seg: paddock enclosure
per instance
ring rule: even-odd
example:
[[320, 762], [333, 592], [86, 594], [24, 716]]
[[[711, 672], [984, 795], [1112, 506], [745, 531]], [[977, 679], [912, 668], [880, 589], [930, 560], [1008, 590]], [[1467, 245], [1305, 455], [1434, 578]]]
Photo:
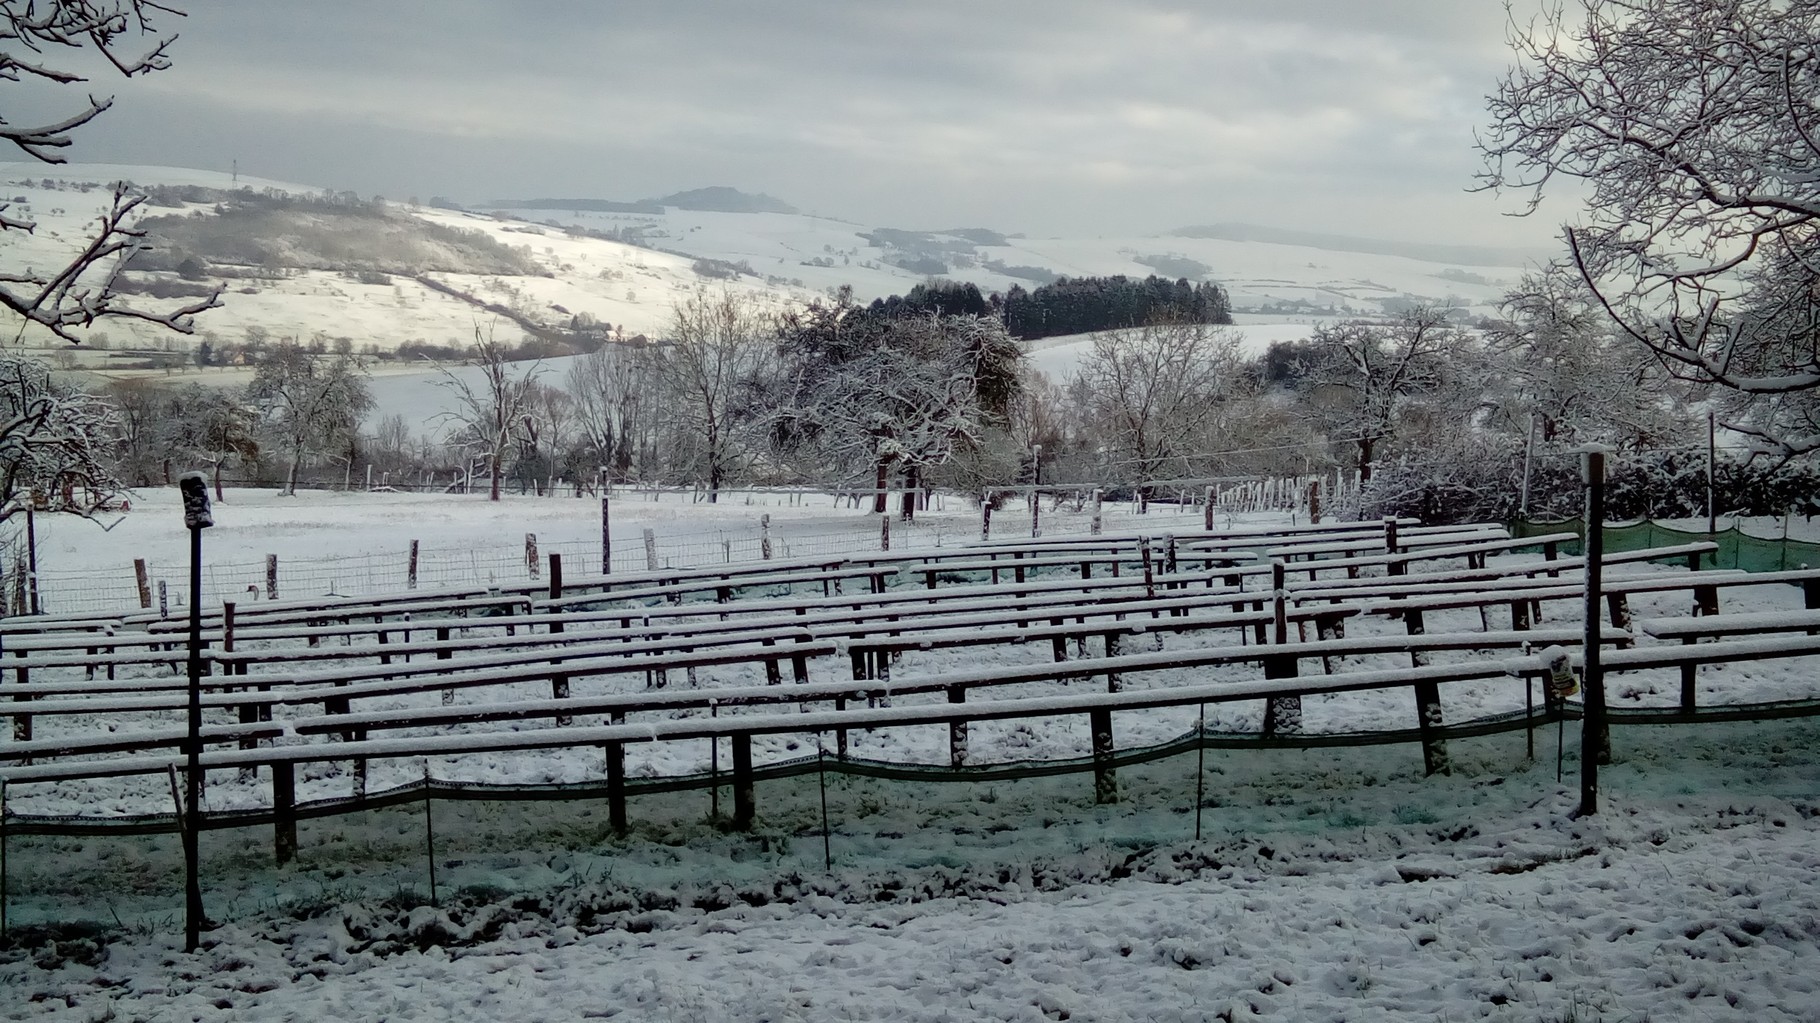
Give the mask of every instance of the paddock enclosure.
[[[1586, 563], [1570, 530], [1515, 537], [1497, 525], [1437, 526], [1391, 521], [1077, 536], [603, 574], [550, 553], [535, 583], [227, 604], [201, 612], [205, 860], [212, 890], [281, 900], [284, 876], [358, 865], [361, 843], [387, 864], [424, 859], [430, 874], [479, 829], [494, 852], [531, 835], [569, 849], [716, 835], [819, 848], [830, 864], [839, 821], [902, 800], [929, 807], [958, 792], [993, 826], [980, 801], [1031, 808], [1067, 802], [1081, 819], [1115, 830], [1120, 804], [1167, 802], [1190, 831], [1220, 827], [1221, 779], [1266, 763], [1311, 772], [1389, 770], [1432, 776], [1578, 758], [1581, 695], [1558, 698], [1548, 670], [1560, 653], [1578, 665], [1587, 635], [1598, 635], [1614, 757], [1623, 760], [1630, 730], [1734, 728], [1820, 713], [1811, 679], [1820, 647], [1820, 571], [1711, 569], [1712, 542], [1666, 543], [1605, 554], [1596, 605], [1585, 594]], [[167, 883], [177, 824], [172, 795], [185, 765], [188, 621], [137, 609], [0, 619], [7, 886], [14, 921], [73, 914], [68, 878], [132, 877], [155, 907]]]

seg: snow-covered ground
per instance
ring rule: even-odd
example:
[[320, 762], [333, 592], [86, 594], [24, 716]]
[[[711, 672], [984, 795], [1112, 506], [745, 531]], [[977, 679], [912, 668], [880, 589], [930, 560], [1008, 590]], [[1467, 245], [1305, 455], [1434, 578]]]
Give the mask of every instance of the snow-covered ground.
[[[504, 845], [462, 844], [459, 803], [436, 804], [441, 908], [427, 905], [419, 808], [399, 811], [391, 866], [359, 873], [369, 836], [353, 831], [347, 854], [325, 844], [284, 877], [286, 891], [227, 900], [211, 887], [211, 911], [226, 920], [195, 955], [181, 954], [175, 890], [162, 889], [167, 915], [114, 936], [35, 937], [0, 954], [8, 1018], [244, 1020], [969, 1020], [1604, 1021], [1813, 1020], [1820, 1011], [1820, 756], [1812, 721], [1621, 731], [1598, 818], [1569, 820], [1577, 793], [1507, 742], [1476, 746], [1453, 777], [1421, 779], [1417, 758], [1394, 749], [1208, 755], [1202, 841], [1194, 840], [1194, 759], [1186, 756], [1124, 773], [1125, 803], [1095, 808], [1079, 778], [891, 789], [835, 776], [829, 782], [831, 868], [825, 868], [813, 786], [783, 812], [764, 788], [766, 818], [755, 836], [720, 835], [700, 821], [680, 829], [640, 825], [623, 841], [563, 804], [573, 826], [553, 845], [546, 833], [513, 832]], [[14, 863], [39, 850], [16, 838]]]
[[[248, 584], [263, 581], [267, 555], [278, 555], [283, 596], [380, 591], [402, 587], [410, 543], [420, 541], [420, 581], [472, 585], [524, 581], [524, 535], [536, 534], [540, 553], [562, 552], [573, 572], [597, 570], [600, 552], [600, 503], [594, 497], [505, 495], [500, 503], [487, 502], [483, 485], [472, 494], [302, 491], [290, 498], [272, 489], [229, 488], [215, 507], [215, 526], [205, 534], [205, 588], [210, 602], [243, 594]], [[878, 549], [880, 524], [868, 507], [827, 494], [732, 490], [714, 504], [695, 495], [617, 489], [609, 501], [614, 564], [620, 572], [644, 567], [643, 530], [653, 531], [662, 565], [677, 566], [756, 558], [767, 515], [777, 558], [835, 555]], [[97, 522], [52, 515], [37, 519], [40, 570], [50, 612], [114, 609], [136, 602], [133, 561], [147, 559], [152, 579], [168, 579], [174, 591], [187, 585], [188, 543], [175, 488], [151, 487], [134, 492], [130, 512], [106, 514]], [[893, 546], [950, 546], [979, 539], [980, 513], [970, 501], [939, 494], [914, 524], [893, 522]], [[1109, 530], [1142, 530], [1161, 536], [1171, 529], [1200, 528], [1201, 512], [1158, 503], [1143, 517], [1128, 503], [1106, 502], [1102, 511]], [[1042, 526], [1048, 534], [1087, 531], [1091, 512], [1044, 508]], [[1029, 512], [1019, 507], [998, 514], [994, 532], [1000, 536], [1029, 535]]]
[[[172, 837], [8, 838], [15, 929], [49, 919], [120, 922], [102, 936], [36, 931], [0, 950], [1, 1016], [26, 1019], [969, 1020], [1812, 1020], [1820, 1016], [1820, 723], [1803, 720], [1619, 728], [1598, 818], [1574, 822], [1577, 734], [1565, 729], [1565, 783], [1555, 780], [1556, 732], [1542, 729], [1531, 761], [1521, 732], [1453, 742], [1454, 775], [1424, 779], [1419, 749], [1402, 746], [1187, 753], [1119, 770], [1120, 804], [1095, 806], [1087, 774], [958, 783], [827, 775], [826, 850], [817, 774], [760, 783], [754, 834], [719, 831], [702, 790], [635, 797], [629, 837], [612, 836], [600, 801], [434, 803], [440, 908], [428, 906], [423, 803], [303, 821], [297, 864], [273, 872], [266, 828], [210, 832], [203, 851], [210, 910], [223, 922], [194, 957], [178, 952], [180, 874]], [[590, 543], [598, 533], [596, 502], [563, 498], [506, 500], [231, 492], [206, 540], [222, 559], [401, 549], [407, 542], [496, 545], [534, 529], [545, 542]], [[624, 528], [729, 529], [768, 513], [779, 538], [876, 527], [876, 520], [831, 502], [760, 494], [715, 506], [626, 496], [614, 509]], [[124, 572], [136, 555], [176, 561], [184, 541], [172, 496], [152, 489], [112, 531], [50, 519], [41, 538], [58, 565]], [[373, 764], [374, 791], [421, 778], [518, 783], [599, 780], [597, 751]], [[13, 787], [14, 813], [162, 812], [170, 803], [164, 780]], [[1718, 665], [1700, 672], [1701, 704], [1820, 696], [1809, 660]], [[1089, 743], [1079, 721], [975, 725], [970, 748], [981, 763], [1080, 757]], [[1414, 721], [1406, 692], [1308, 700], [1309, 729], [1404, 728]], [[902, 764], [946, 762], [945, 728], [854, 732], [855, 756]], [[1446, 714], [1454, 722], [1523, 705], [1515, 679], [1445, 687]], [[908, 654], [894, 677], [1046, 657], [1011, 646]], [[633, 777], [707, 770], [711, 751], [701, 741], [629, 748]], [[1192, 714], [1147, 711], [1117, 717], [1121, 749], [1163, 742], [1193, 727]], [[1679, 680], [1664, 672], [1616, 675], [1608, 689], [1619, 707], [1672, 704]], [[1799, 590], [1776, 584], [1725, 590], [1724, 611], [1799, 608]], [[263, 805], [265, 785], [212, 777], [212, 808]], [[303, 772], [300, 798], [346, 796], [349, 779], [333, 765]], [[766, 763], [814, 755], [814, 735], [762, 739], [754, 752]], [[1209, 708], [1209, 729], [1255, 732], [1261, 707]], [[971, 539], [976, 511], [952, 506], [923, 517]], [[1686, 614], [1679, 595], [1635, 602], [1635, 615]], [[1427, 630], [1478, 629], [1477, 615], [1435, 615]], [[41, 718], [41, 736], [105, 722]], [[1131, 688], [1184, 681], [1157, 673], [1126, 677]], [[1358, 621], [1348, 635], [1398, 631], [1396, 623]], [[1191, 635], [1162, 641], [1170, 649], [1226, 639]], [[1197, 672], [1195, 682], [1250, 674]], [[703, 671], [702, 686], [736, 681]]]

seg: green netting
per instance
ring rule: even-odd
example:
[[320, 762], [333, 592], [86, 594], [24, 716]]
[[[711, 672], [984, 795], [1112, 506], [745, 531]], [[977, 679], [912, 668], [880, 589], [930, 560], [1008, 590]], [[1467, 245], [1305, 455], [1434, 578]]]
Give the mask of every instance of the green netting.
[[[1705, 541], [1716, 543], [1719, 549], [1700, 557], [1700, 567], [1738, 569], [1753, 572], [1766, 572], [1820, 566], [1820, 544], [1795, 539], [1754, 537], [1734, 527], [1714, 533], [1678, 529], [1648, 521], [1622, 525], [1606, 525], [1603, 529], [1603, 543], [1608, 554]], [[1584, 534], [1584, 523], [1579, 518], [1557, 522], [1516, 521], [1510, 526], [1513, 537], [1527, 537], [1569, 531]], [[1577, 555], [1580, 550], [1579, 540], [1561, 543], [1562, 554]]]
[[[1426, 778], [1416, 730], [1262, 739], [1255, 734], [1211, 733], [1118, 752], [1109, 778], [1097, 777], [1092, 757], [953, 769], [812, 756], [755, 770], [751, 829], [734, 829], [735, 795], [729, 774], [627, 781], [625, 833], [616, 830], [605, 782], [524, 786], [416, 782], [369, 797], [299, 805], [294, 858], [278, 864], [279, 831], [269, 810], [211, 815], [201, 838], [201, 882], [212, 919], [225, 921], [270, 911], [307, 912], [358, 900], [417, 905], [432, 899], [486, 899], [618, 886], [639, 891], [689, 891], [712, 901], [714, 886], [772, 886], [781, 878], [988, 867], [1016, 871], [1085, 856], [1091, 871], [1113, 871], [1126, 852], [1193, 840], [1198, 820], [1211, 840], [1261, 830], [1340, 828], [1474, 819], [1484, 794], [1473, 778], [1535, 775], [1500, 791], [1524, 806], [1552, 785], [1556, 742], [1572, 764], [1580, 730], [1539, 714], [1509, 714], [1445, 727], [1454, 778]], [[174, 820], [168, 814], [103, 821], [11, 816], [5, 828], [7, 917], [11, 927], [84, 922], [167, 934], [181, 927], [183, 859]], [[1617, 747], [1632, 773], [1614, 775], [1607, 788], [1684, 783], [1678, 763], [1695, 747], [1711, 747], [1715, 761], [1731, 764], [1742, 728], [1752, 737], [1786, 733], [1775, 748], [1820, 751], [1820, 699], [1697, 710], [1613, 708]], [[1117, 802], [1095, 800], [1103, 781], [1114, 786]], [[1815, 771], [1791, 781], [1812, 788]]]

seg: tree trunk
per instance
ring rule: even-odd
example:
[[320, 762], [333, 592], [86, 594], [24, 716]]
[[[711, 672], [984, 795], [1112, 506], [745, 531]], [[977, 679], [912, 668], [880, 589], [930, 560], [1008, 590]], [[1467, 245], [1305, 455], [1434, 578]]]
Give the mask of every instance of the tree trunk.
[[905, 487], [901, 500], [901, 517], [903, 521], [910, 522], [914, 521], [917, 500], [920, 489], [920, 473], [917, 466], [911, 465], [905, 468], [904, 473]]
[[707, 407], [708, 416], [707, 447], [709, 478], [709, 503], [716, 504], [718, 500], [718, 492], [722, 484], [722, 479], [718, 423], [716, 419], [714, 406], [710, 403]]
[[499, 501], [501, 494], [501, 483], [500, 460], [496, 454], [489, 457], [490, 486], [489, 501]]
[[1358, 439], [1359, 453], [1359, 477], [1361, 485], [1369, 481], [1371, 477], [1375, 439], [1370, 437], [1362, 437]]
[[880, 458], [876, 463], [874, 492], [873, 499], [873, 513], [882, 514], [887, 510], [887, 489], [890, 458]]

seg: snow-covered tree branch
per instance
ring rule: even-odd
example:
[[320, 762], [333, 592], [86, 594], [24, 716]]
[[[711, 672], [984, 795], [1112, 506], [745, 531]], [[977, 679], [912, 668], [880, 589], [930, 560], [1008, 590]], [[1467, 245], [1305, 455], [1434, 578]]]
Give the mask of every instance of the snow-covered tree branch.
[[[1584, 280], [1601, 310], [1630, 339], [1684, 379], [1721, 385], [1743, 396], [1786, 396], [1820, 389], [1820, 346], [1814, 342], [1820, 295], [1820, 91], [1820, 4], [1812, 0], [1581, 0], [1512, 31], [1518, 63], [1489, 100], [1493, 126], [1479, 144], [1486, 160], [1481, 186], [1523, 194], [1529, 211], [1558, 179], [1575, 179], [1590, 188], [1578, 223], [1565, 229], [1566, 264]], [[1789, 450], [1820, 448], [1820, 428], [1806, 399], [1776, 398], [1738, 410], [1738, 427], [1755, 429]]]
[[765, 400], [767, 433], [777, 457], [806, 475], [874, 489], [874, 510], [882, 513], [892, 471], [901, 473], [905, 490], [920, 488], [929, 469], [946, 464], [959, 450], [977, 445], [989, 427], [1006, 425], [1021, 388], [1022, 351], [995, 316], [908, 307], [867, 311], [857, 308], [844, 293], [834, 304], [815, 306], [786, 320], [781, 333], [785, 367]]
[[[1380, 445], [1396, 437], [1413, 406], [1442, 395], [1468, 346], [1466, 336], [1437, 311], [1415, 308], [1387, 325], [1353, 321], [1316, 326], [1311, 340], [1317, 361], [1306, 370], [1305, 385], [1311, 392], [1314, 417], [1325, 426], [1331, 437], [1356, 444], [1358, 470], [1362, 480], [1369, 480]], [[1473, 409], [1452, 406], [1461, 422], [1471, 421]]]
[[1198, 474], [1210, 468], [1206, 455], [1222, 443], [1214, 431], [1239, 380], [1238, 338], [1230, 329], [1193, 322], [1163, 322], [1131, 331], [1094, 334], [1091, 349], [1070, 385], [1103, 450], [1102, 466], [1107, 482], [1129, 480], [1145, 481]]
[[114, 473], [107, 452], [119, 430], [116, 408], [102, 398], [56, 384], [45, 367], [17, 355], [0, 358], [0, 522], [24, 512], [28, 505], [86, 516], [114, 503], [127, 489]]
[[[142, 308], [120, 300], [113, 290], [121, 271], [144, 244], [144, 233], [132, 226], [144, 197], [116, 184], [108, 206], [99, 213], [94, 233], [47, 271], [0, 271], [0, 307], [64, 340], [81, 342], [80, 330], [106, 319], [138, 320], [181, 333], [193, 333], [193, 316], [219, 304], [219, 291], [203, 299], [159, 309]], [[155, 15], [183, 16], [181, 11], [149, 0], [0, 0], [0, 83], [56, 89], [88, 81], [81, 73], [40, 60], [45, 53], [92, 49], [125, 78], [169, 68], [168, 49], [176, 36], [160, 36], [150, 20]], [[34, 159], [53, 164], [65, 162], [63, 151], [72, 145], [71, 131], [89, 123], [112, 106], [112, 99], [86, 95], [83, 108], [51, 123], [20, 125], [0, 116], [0, 138]], [[11, 204], [0, 202], [0, 231], [34, 232], [35, 221], [11, 213]], [[129, 49], [137, 40], [146, 48], [137, 52]]]

